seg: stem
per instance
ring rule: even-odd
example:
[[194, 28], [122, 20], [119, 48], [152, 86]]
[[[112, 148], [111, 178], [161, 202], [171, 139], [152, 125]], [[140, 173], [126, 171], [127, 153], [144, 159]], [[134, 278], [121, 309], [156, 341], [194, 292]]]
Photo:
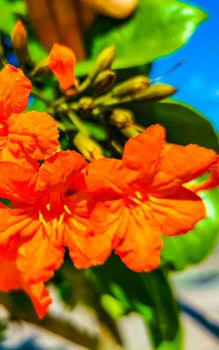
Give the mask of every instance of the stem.
[[85, 135], [88, 136], [89, 134], [87, 127], [86, 127], [78, 116], [72, 111], [71, 110], [68, 114], [68, 116], [69, 118], [76, 127], [78, 130], [79, 131]]
[[37, 89], [33, 88], [31, 94], [35, 97], [44, 102], [45, 104], [50, 105], [51, 105], [51, 101], [42, 95]]
[[78, 87], [78, 93], [82, 93], [83, 92], [89, 87], [91, 82], [89, 78], [87, 77]]

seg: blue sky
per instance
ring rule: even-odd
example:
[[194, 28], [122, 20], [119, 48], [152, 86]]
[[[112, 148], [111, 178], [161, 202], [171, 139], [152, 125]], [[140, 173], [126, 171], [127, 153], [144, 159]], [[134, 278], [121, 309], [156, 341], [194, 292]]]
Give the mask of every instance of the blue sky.
[[199, 0], [187, 1], [182, 1], [199, 7], [209, 14], [209, 18], [201, 24], [187, 44], [181, 49], [173, 54], [158, 60], [154, 63], [151, 75], [152, 78], [158, 76], [173, 66], [179, 61], [184, 60], [185, 64], [161, 80], [163, 82], [172, 84], [180, 90], [175, 96], [176, 99], [191, 105], [211, 120], [217, 131], [219, 131], [219, 0]]

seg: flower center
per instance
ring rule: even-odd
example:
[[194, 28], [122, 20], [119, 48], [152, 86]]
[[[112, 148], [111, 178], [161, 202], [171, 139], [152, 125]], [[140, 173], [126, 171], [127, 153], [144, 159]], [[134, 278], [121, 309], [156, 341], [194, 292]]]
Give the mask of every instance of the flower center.
[[63, 195], [57, 192], [53, 192], [51, 193], [43, 196], [39, 204], [39, 219], [44, 225], [44, 226], [48, 224], [48, 223], [52, 224], [52, 225], [55, 229], [59, 223], [60, 226], [63, 222], [65, 215], [71, 215], [71, 211], [67, 205], [65, 203]]

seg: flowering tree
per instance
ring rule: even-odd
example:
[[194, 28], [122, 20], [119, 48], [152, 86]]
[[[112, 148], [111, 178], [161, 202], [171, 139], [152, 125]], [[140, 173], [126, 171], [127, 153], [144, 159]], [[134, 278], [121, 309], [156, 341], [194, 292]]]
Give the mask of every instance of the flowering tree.
[[[168, 279], [169, 272], [199, 261], [205, 257], [214, 243], [218, 229], [218, 221], [211, 209], [216, 210], [215, 201], [217, 190], [206, 192], [219, 184], [217, 148], [217, 137], [208, 121], [189, 107], [169, 99], [177, 91], [174, 87], [160, 83], [154, 84], [147, 76], [150, 62], [156, 58], [176, 50], [189, 38], [196, 26], [205, 16], [200, 10], [174, 0], [167, 2], [141, 0], [135, 14], [129, 20], [115, 23], [98, 18], [89, 34], [90, 59], [76, 65], [76, 56], [70, 47], [55, 43], [49, 53], [45, 54], [28, 35], [23, 23], [19, 21], [14, 25], [11, 36], [12, 47], [7, 42], [8, 28], [2, 27], [0, 87], [0, 198], [0, 259], [1, 273], [0, 278], [1, 302], [6, 305], [13, 317], [34, 322], [74, 340], [74, 336], [60, 320], [53, 318], [47, 310], [52, 300], [45, 283], [49, 281], [54, 285], [67, 305], [72, 306], [80, 300], [95, 310], [102, 323], [108, 327], [115, 343], [122, 344], [115, 319], [134, 310], [142, 316], [150, 330], [153, 346], [157, 349], [181, 349], [179, 312]], [[99, 349], [99, 340], [81, 336], [80, 343], [92, 349]], [[23, 295], [12, 291], [23, 290], [32, 301], [35, 312], [26, 299], [21, 303]], [[7, 62], [12, 52], [16, 54], [19, 68]], [[169, 35], [171, 26], [176, 36]], [[163, 11], [169, 14], [163, 19]], [[172, 21], [176, 15], [178, 22]]]

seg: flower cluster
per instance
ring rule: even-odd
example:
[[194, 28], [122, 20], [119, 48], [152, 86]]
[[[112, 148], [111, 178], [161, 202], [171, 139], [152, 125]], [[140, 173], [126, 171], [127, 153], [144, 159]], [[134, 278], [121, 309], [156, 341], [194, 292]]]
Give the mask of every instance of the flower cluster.
[[[51, 300], [44, 283], [49, 280], [62, 263], [66, 247], [75, 266], [81, 268], [103, 264], [114, 251], [130, 269], [138, 272], [151, 270], [159, 266], [163, 235], [171, 236], [187, 232], [200, 220], [205, 217], [205, 208], [199, 196], [189, 188], [188, 183], [209, 170], [216, 162], [217, 157], [215, 151], [195, 145], [182, 146], [165, 143], [165, 129], [160, 125], [152, 125], [144, 131], [126, 142], [122, 159], [104, 158], [95, 159], [88, 163], [82, 155], [72, 150], [60, 151], [56, 121], [48, 113], [30, 112], [23, 112], [28, 102], [28, 97], [31, 92], [31, 83], [21, 70], [7, 64], [0, 74], [0, 197], [10, 200], [10, 207], [0, 204], [0, 289], [4, 291], [23, 289], [31, 298], [39, 317], [44, 317]], [[76, 84], [72, 73], [73, 69], [67, 58], [69, 51], [65, 50], [67, 66], [67, 72], [56, 53], [59, 47], [55, 47], [50, 58], [50, 68], [55, 71], [62, 91], [71, 88]]]

